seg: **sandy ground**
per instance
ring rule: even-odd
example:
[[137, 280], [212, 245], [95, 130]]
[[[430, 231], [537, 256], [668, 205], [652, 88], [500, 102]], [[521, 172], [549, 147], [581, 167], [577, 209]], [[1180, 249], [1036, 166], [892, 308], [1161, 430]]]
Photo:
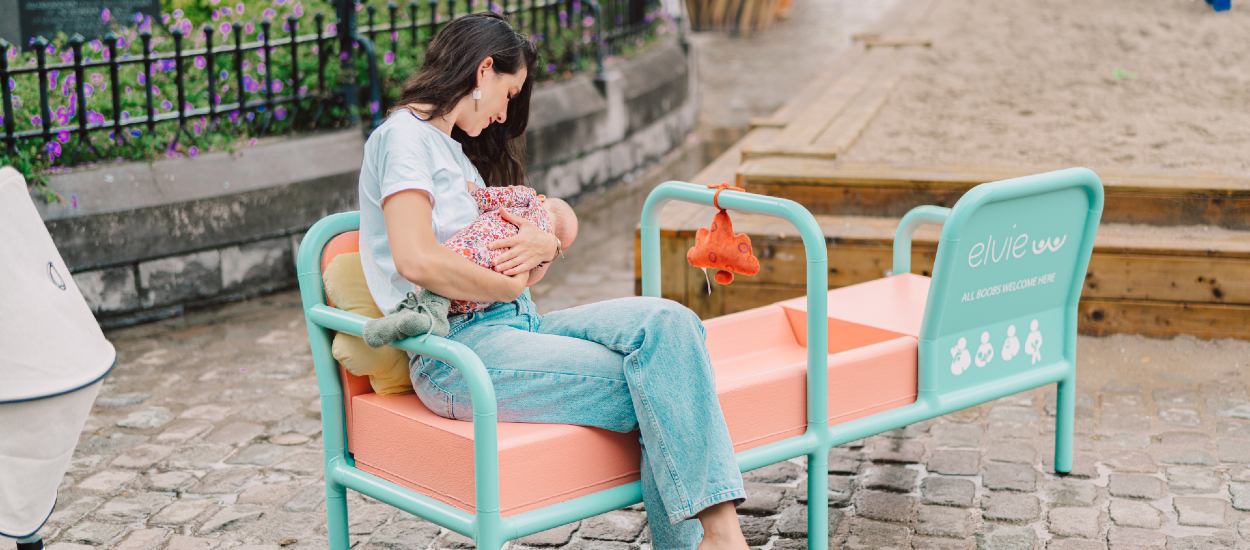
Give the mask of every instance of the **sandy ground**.
[[922, 32], [934, 38], [934, 47], [919, 54], [885, 106], [844, 159], [902, 164], [1021, 165], [1076, 165], [1185, 172], [1250, 173], [1250, 5], [1235, 2], [1231, 11], [1216, 13], [1200, 0], [1136, 0], [1132, 2], [1074, 0], [940, 0]]

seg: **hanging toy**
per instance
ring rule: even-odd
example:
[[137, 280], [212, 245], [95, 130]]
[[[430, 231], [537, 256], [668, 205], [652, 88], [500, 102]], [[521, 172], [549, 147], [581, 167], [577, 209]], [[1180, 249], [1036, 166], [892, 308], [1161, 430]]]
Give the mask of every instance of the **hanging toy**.
[[687, 253], [687, 261], [694, 267], [718, 269], [713, 277], [718, 284], [727, 285], [733, 282], [734, 273], [750, 276], [757, 274], [760, 268], [759, 260], [754, 256], [749, 236], [741, 233], [735, 235], [729, 215], [718, 203], [718, 196], [725, 188], [744, 192], [744, 189], [724, 183], [706, 186], [717, 189], [713, 199], [713, 204], [718, 210], [714, 217], [710, 228], [698, 228], [696, 235], [696, 243]]

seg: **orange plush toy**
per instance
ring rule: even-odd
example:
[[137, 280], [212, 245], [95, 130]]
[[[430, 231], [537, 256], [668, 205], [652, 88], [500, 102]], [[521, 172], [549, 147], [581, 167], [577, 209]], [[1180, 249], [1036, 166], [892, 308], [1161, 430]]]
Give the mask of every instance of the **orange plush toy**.
[[727, 285], [733, 282], [734, 273], [750, 276], [757, 274], [760, 268], [759, 260], [754, 256], [749, 236], [745, 234], [735, 234], [727, 211], [719, 207], [718, 196], [725, 189], [745, 191], [741, 188], [722, 183], [706, 187], [717, 189], [713, 202], [718, 211], [715, 215], [710, 228], [699, 228], [696, 234], [696, 243], [687, 253], [688, 262], [695, 267], [717, 269], [714, 278], [720, 285]]

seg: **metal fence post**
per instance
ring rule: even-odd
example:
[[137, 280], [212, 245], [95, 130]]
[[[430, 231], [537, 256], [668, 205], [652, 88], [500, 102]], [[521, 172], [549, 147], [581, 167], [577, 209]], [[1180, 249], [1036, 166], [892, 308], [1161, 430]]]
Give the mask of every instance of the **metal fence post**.
[[352, 54], [354, 50], [354, 38], [356, 34], [354, 0], [336, 0], [336, 7], [338, 18], [336, 30], [339, 41], [339, 55], [341, 72], [339, 86], [349, 124], [355, 125], [359, 120], [356, 111], [358, 100], [358, 92], [356, 84], [356, 72]]

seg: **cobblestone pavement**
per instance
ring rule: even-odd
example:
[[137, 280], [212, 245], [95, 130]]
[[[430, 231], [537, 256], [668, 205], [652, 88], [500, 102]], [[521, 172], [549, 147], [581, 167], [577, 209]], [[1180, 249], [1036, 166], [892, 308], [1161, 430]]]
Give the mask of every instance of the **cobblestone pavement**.
[[[1051, 473], [1054, 388], [1022, 394], [835, 449], [829, 463], [832, 548], [1250, 548], [1250, 343], [1234, 341], [1160, 340], [1118, 336], [1080, 339], [1076, 462], [1073, 474], [1061, 479]], [[96, 402], [61, 488], [58, 508], [42, 533], [55, 550], [106, 546], [134, 549], [325, 548], [319, 405], [297, 294], [286, 292], [107, 334], [119, 350], [119, 362]], [[542, 312], [607, 298], [632, 295], [632, 231], [644, 193], [657, 181], [692, 173], [701, 159], [694, 142], [670, 158], [666, 169], [581, 199], [577, 205], [584, 233], [568, 258], [533, 292]], [[754, 547], [779, 550], [805, 548], [805, 466], [800, 458], [747, 473], [749, 501], [740, 508], [743, 529]], [[469, 540], [349, 491], [351, 537], [355, 548], [467, 548]], [[511, 548], [632, 549], [648, 547], [644, 510], [635, 506], [521, 539]], [[819, 26], [818, 14], [838, 18], [840, 11], [799, 1], [791, 25]], [[774, 39], [802, 52], [801, 34], [782, 26], [743, 45], [749, 50]], [[723, 106], [729, 93], [707, 92], [703, 101]], [[736, 43], [721, 37], [695, 37], [725, 49]], [[0, 550], [12, 550], [12, 541], [2, 540]]]

